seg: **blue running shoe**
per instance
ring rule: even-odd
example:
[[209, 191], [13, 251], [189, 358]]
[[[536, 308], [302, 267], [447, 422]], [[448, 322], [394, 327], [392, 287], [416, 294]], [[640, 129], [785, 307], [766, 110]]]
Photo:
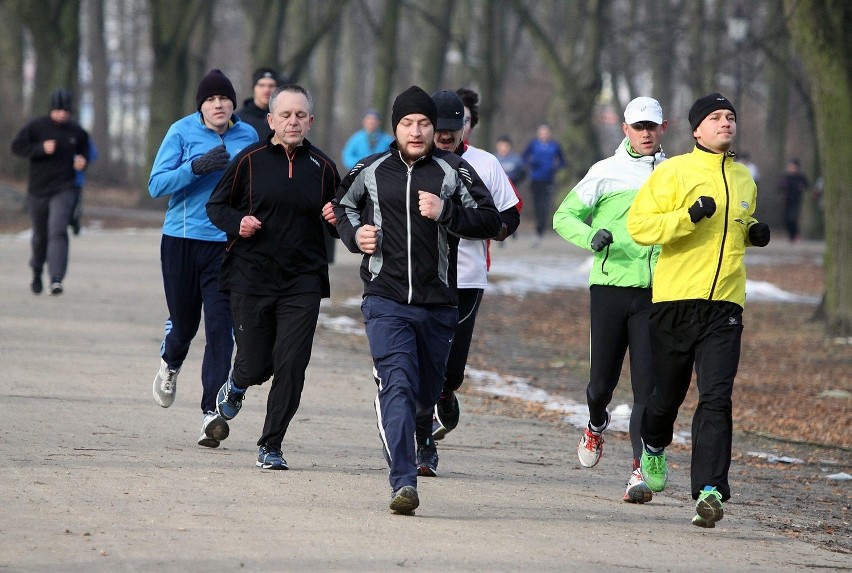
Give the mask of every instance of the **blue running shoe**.
[[288, 470], [289, 468], [281, 450], [279, 449], [267, 446], [261, 446], [259, 449], [256, 465], [262, 469], [277, 470]]
[[228, 381], [221, 387], [217, 395], [217, 399], [216, 410], [219, 415], [226, 420], [231, 420], [239, 413], [245, 396], [246, 389], [240, 389], [234, 385], [233, 379], [229, 377]]

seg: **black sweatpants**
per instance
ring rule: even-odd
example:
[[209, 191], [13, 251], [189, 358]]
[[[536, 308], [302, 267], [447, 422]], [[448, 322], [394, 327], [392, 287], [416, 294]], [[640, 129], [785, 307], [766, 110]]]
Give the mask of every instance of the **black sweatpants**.
[[651, 345], [657, 383], [642, 418], [641, 433], [646, 444], [653, 447], [666, 447], [672, 442], [674, 424], [691, 382], [693, 365], [697, 376], [699, 402], [693, 416], [692, 429], [691, 491], [694, 500], [705, 486], [715, 486], [726, 501], [731, 496], [728, 478], [732, 447], [732, 392], [739, 361], [743, 327], [741, 306], [730, 302], [697, 300], [654, 303], [651, 313], [650, 322]]
[[291, 295], [260, 296], [231, 292], [231, 305], [237, 349], [232, 376], [237, 386], [243, 388], [261, 384], [273, 377], [267, 400], [267, 411], [262, 434], [256, 445], [280, 448], [289, 425], [299, 406], [317, 324], [321, 298], [321, 293], [303, 293]]
[[226, 242], [205, 241], [180, 238], [164, 235], [161, 241], [161, 262], [165, 295], [169, 313], [165, 328], [165, 334], [161, 349], [161, 358], [172, 367], [181, 367], [199, 327], [203, 309], [206, 342], [202, 364], [201, 377], [203, 390], [201, 402], [202, 413], [215, 411], [217, 392], [227, 380], [234, 347], [230, 309], [228, 295], [219, 291], [218, 282], [220, 268], [225, 252]]
[[45, 262], [48, 266], [49, 282], [62, 282], [67, 272], [69, 247], [69, 239], [67, 229], [75, 203], [76, 187], [69, 188], [47, 197], [29, 194], [27, 198], [32, 226], [31, 251], [30, 265], [34, 274], [41, 275]]
[[554, 184], [549, 181], [539, 181], [533, 180], [531, 183], [536, 229], [537, 237], [542, 237], [548, 229], [552, 229]]
[[[457, 289], [459, 303], [458, 308], [459, 320], [455, 333], [447, 362], [445, 378], [442, 390], [443, 393], [459, 390], [464, 380], [464, 375], [477, 314], [484, 293], [484, 289]], [[418, 413], [416, 435], [417, 443], [423, 445], [432, 434], [433, 409]]]
[[590, 379], [586, 391], [590, 421], [593, 426], [599, 427], [606, 423], [606, 412], [620, 377], [625, 355], [629, 346], [630, 366], [630, 375], [633, 397], [633, 404], [629, 427], [634, 460], [639, 460], [642, 452], [640, 426], [643, 413], [653, 389], [654, 381], [649, 333], [649, 318], [652, 305], [651, 290], [647, 288], [592, 285], [590, 289]]

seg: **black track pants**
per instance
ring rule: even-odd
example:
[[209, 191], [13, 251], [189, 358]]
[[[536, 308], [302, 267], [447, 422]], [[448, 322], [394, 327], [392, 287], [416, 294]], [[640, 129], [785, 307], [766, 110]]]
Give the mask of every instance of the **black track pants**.
[[644, 409], [652, 392], [654, 381], [648, 324], [651, 307], [651, 290], [645, 288], [592, 285], [590, 291], [590, 379], [586, 392], [591, 424], [600, 428], [606, 421], [606, 412], [620, 377], [625, 355], [629, 347], [630, 365], [630, 377], [633, 395], [633, 403], [630, 424], [630, 435], [634, 460], [641, 457], [642, 445], [639, 427]]
[[640, 430], [645, 443], [653, 447], [665, 447], [672, 442], [674, 424], [691, 382], [693, 365], [696, 371], [699, 402], [693, 417], [692, 435], [691, 490], [695, 500], [705, 485], [716, 486], [726, 501], [730, 496], [728, 477], [732, 446], [732, 392], [739, 361], [742, 335], [742, 308], [734, 303], [688, 300], [653, 304], [650, 322], [651, 345], [656, 375], [656, 386], [647, 406]]

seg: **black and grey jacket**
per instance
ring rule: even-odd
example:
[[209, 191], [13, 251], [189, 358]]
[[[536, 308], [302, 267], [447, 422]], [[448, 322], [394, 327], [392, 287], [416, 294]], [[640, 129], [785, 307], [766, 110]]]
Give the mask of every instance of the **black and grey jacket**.
[[[405, 304], [428, 305], [457, 305], [456, 282], [456, 259], [458, 238], [484, 239], [496, 236], [502, 227], [500, 217], [487, 188], [471, 166], [459, 156], [443, 150], [435, 150], [408, 166], [394, 143], [390, 150], [362, 159], [343, 180], [337, 192], [335, 211], [338, 233], [350, 252], [360, 252], [355, 237], [356, 232], [362, 225], [369, 224], [380, 228], [377, 252], [363, 257], [360, 274], [365, 286], [364, 294], [382, 296]], [[419, 214], [419, 190], [435, 194], [443, 199], [443, 211], [436, 222]]]

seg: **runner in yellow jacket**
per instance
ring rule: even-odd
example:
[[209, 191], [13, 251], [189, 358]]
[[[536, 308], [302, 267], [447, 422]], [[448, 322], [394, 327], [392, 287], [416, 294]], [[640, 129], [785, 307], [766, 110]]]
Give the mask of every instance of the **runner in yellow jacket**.
[[672, 441], [674, 423], [691, 381], [693, 366], [697, 374], [699, 401], [693, 418], [692, 435], [691, 491], [697, 505], [693, 525], [711, 528], [723, 517], [722, 503], [731, 497], [728, 479], [732, 442], [732, 391], [740, 354], [746, 276], [744, 257], [746, 246], [765, 246], [770, 240], [769, 227], [753, 218], [756, 205], [756, 185], [746, 167], [735, 162], [731, 147], [736, 134], [736, 112], [732, 104], [717, 92], [698, 99], [689, 110], [689, 121], [697, 144], [691, 153], [671, 158], [660, 165], [641, 188], [628, 212], [627, 230], [637, 244], [662, 245], [652, 285], [652, 307], [649, 326], [656, 387], [643, 415], [641, 433], [645, 447], [641, 460], [641, 471], [647, 485], [654, 491], [663, 491], [668, 478], [664, 450]]

